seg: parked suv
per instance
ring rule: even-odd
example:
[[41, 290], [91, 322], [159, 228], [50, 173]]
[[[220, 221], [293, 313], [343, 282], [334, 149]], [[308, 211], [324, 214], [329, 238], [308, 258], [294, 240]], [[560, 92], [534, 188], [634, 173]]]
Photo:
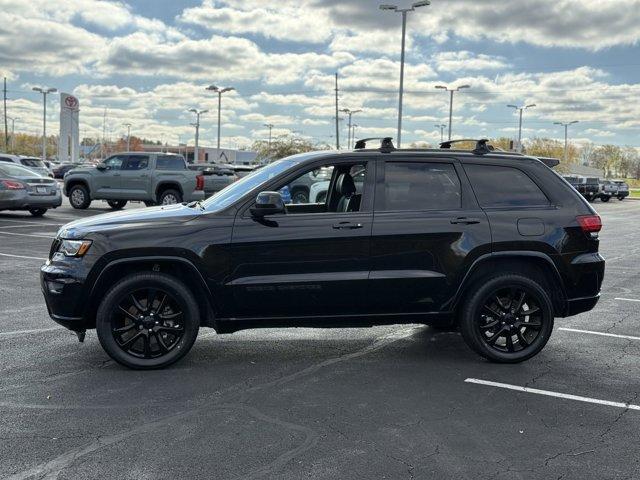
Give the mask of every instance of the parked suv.
[[[261, 168], [205, 201], [81, 219], [60, 228], [41, 272], [41, 283], [49, 313], [55, 321], [76, 332], [82, 341], [86, 330], [95, 327], [102, 346], [115, 361], [135, 369], [163, 368], [184, 356], [192, 346], [201, 327], [212, 327], [220, 334], [261, 327], [350, 327], [422, 322], [442, 329], [458, 326], [468, 346], [491, 361], [511, 363], [527, 360], [542, 350], [552, 333], [555, 317], [567, 317], [593, 309], [599, 298], [605, 264], [598, 252], [601, 218], [567, 182], [536, 158], [492, 151], [482, 141], [473, 152], [457, 150], [396, 150], [387, 138], [381, 148], [338, 152], [312, 152], [285, 158]], [[278, 190], [319, 169], [331, 172], [328, 193], [323, 202], [285, 205]], [[351, 172], [366, 172], [361, 193], [357, 189]]]
[[599, 197], [600, 189], [600, 182], [598, 178], [594, 177], [579, 177], [577, 188], [579, 193], [583, 195], [583, 197], [589, 201], [591, 201]]
[[599, 192], [598, 196], [602, 202], [607, 202], [613, 197], [617, 197], [618, 193], [618, 185], [615, 183], [608, 180], [601, 180], [599, 186]]
[[0, 163], [11, 163], [23, 166], [45, 177], [53, 178], [53, 174], [44, 162], [38, 158], [0, 153]]
[[106, 200], [110, 207], [117, 210], [123, 208], [130, 200], [143, 202], [148, 206], [159, 204], [164, 205], [195, 201], [204, 199], [204, 178], [200, 173], [188, 169], [183, 156], [161, 153], [147, 153], [133, 152], [113, 155], [95, 167], [85, 166], [71, 170], [64, 175], [64, 192], [69, 198], [71, 205], [77, 209], [87, 209], [93, 200]]
[[613, 183], [616, 184], [617, 188], [618, 188], [617, 192], [617, 196], [618, 200], [622, 201], [625, 198], [629, 196], [629, 187], [627, 183], [621, 180], [614, 180]]

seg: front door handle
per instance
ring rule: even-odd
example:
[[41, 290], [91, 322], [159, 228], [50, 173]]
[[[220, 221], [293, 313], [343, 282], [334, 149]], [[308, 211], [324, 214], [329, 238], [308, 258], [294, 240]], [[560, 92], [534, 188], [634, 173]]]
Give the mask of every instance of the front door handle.
[[450, 223], [455, 225], [456, 224], [468, 225], [475, 224], [479, 224], [480, 220], [476, 218], [460, 217], [452, 219]]
[[363, 228], [363, 225], [358, 223], [345, 222], [341, 222], [333, 225], [333, 229], [344, 230], [352, 230], [359, 229]]

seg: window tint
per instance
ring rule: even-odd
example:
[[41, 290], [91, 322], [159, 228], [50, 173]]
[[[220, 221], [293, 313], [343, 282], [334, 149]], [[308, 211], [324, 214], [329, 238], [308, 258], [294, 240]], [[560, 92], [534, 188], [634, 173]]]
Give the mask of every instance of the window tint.
[[519, 169], [508, 167], [485, 165], [465, 165], [464, 167], [471, 181], [473, 189], [481, 206], [485, 207], [530, 206], [549, 205], [549, 200], [534, 182], [523, 172]]
[[326, 203], [328, 191], [334, 168], [333, 166], [326, 166], [309, 171], [279, 188], [279, 190], [284, 199], [285, 203], [302, 204], [315, 204]]
[[123, 170], [145, 170], [148, 166], [149, 160], [149, 156], [142, 156], [138, 155], [136, 156], [132, 156], [128, 157], [124, 163]]
[[421, 163], [387, 162], [385, 166], [385, 178], [382, 195], [376, 195], [377, 202], [376, 210], [381, 211], [408, 210], [440, 210], [459, 209], [461, 205], [461, 189], [459, 179], [453, 165], [444, 163]]
[[13, 163], [13, 161], [11, 159], [3, 157], [0, 157], [0, 162], [8, 162]]
[[115, 156], [107, 159], [104, 163], [108, 166], [110, 170], [120, 170], [122, 167], [123, 162], [126, 157], [122, 156]]
[[183, 157], [179, 156], [168, 156], [170, 155], [162, 156], [159, 155], [157, 158], [157, 163], [156, 168], [160, 170], [186, 170], [187, 168]]
[[22, 165], [29, 167], [45, 168], [45, 165], [42, 160], [30, 158], [20, 159]]

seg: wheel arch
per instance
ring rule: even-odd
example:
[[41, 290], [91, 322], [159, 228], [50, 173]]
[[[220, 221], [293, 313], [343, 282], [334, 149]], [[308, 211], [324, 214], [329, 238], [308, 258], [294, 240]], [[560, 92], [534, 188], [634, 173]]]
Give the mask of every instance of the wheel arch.
[[192, 290], [197, 299], [205, 298], [205, 302], [198, 301], [200, 310], [201, 326], [216, 327], [215, 312], [218, 311], [210, 291], [202, 275], [198, 269], [190, 260], [177, 256], [150, 256], [148, 257], [135, 257], [112, 260], [103, 267], [91, 284], [88, 292], [89, 296], [83, 315], [88, 326], [95, 327], [96, 314], [101, 300], [108, 289], [116, 282], [123, 277], [134, 273], [147, 272], [160, 272], [171, 275], [183, 282]]
[[69, 196], [70, 189], [77, 185], [81, 185], [86, 188], [90, 196], [91, 196], [92, 191], [88, 180], [84, 178], [71, 178], [73, 179], [65, 180], [64, 185], [65, 195]]
[[508, 272], [526, 275], [542, 283], [546, 286], [554, 308], [554, 315], [562, 317], [566, 314], [568, 303], [567, 296], [561, 274], [552, 259], [546, 254], [539, 252], [496, 252], [482, 256], [474, 262], [460, 284], [453, 301], [453, 310], [457, 314], [464, 300], [477, 282], [496, 272]]
[[176, 189], [184, 199], [184, 192], [179, 182], [169, 180], [160, 182], [156, 185], [155, 192], [154, 201], [158, 202], [160, 194], [164, 191], [170, 189]]

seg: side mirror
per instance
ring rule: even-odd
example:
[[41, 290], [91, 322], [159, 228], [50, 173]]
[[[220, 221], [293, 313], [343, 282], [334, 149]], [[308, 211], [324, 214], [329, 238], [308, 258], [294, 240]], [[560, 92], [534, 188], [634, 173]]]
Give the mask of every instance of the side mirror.
[[258, 194], [255, 204], [250, 210], [252, 217], [261, 218], [265, 216], [286, 213], [286, 209], [285, 204], [280, 193], [276, 192], [265, 191]]
[[104, 163], [100, 163], [96, 165], [96, 169], [100, 171], [104, 171], [108, 169], [108, 166]]

